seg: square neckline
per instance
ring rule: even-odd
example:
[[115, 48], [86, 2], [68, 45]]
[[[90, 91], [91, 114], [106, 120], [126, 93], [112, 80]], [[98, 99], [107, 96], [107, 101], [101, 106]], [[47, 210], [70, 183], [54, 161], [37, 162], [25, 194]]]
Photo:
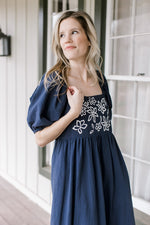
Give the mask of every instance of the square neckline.
[[84, 95], [85, 98], [93, 97], [97, 97], [98, 96], [99, 97], [104, 95], [103, 89], [101, 84], [99, 80], [98, 84], [99, 82], [99, 86], [102, 92], [101, 94], [89, 95]]

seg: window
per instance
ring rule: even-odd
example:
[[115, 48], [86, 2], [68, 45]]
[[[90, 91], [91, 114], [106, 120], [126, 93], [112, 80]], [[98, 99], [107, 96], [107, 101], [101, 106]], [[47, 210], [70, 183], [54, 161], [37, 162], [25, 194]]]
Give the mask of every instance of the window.
[[146, 205], [150, 200], [150, 194], [149, 190], [150, 182], [150, 150], [149, 152], [150, 141], [149, 137], [150, 131], [150, 103], [149, 99], [150, 93], [150, 34], [150, 29], [148, 25], [150, 18], [150, 1], [146, 0], [126, 0], [128, 1], [120, 0], [108, 0], [107, 11], [107, 21], [106, 44], [105, 73], [109, 82], [109, 86], [113, 101], [113, 130], [122, 152], [127, 166], [130, 178], [132, 192], [133, 196], [139, 199], [144, 200]]

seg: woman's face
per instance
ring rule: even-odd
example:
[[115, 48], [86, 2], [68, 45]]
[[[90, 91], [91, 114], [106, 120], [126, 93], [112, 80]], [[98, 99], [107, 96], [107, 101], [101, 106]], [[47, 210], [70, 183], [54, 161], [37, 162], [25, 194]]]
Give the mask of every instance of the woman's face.
[[77, 20], [73, 18], [66, 18], [68, 19], [64, 19], [60, 24], [59, 33], [60, 45], [66, 58], [70, 61], [70, 64], [73, 61], [79, 62], [83, 62], [84, 64], [86, 56], [89, 50], [90, 43], [88, 40], [83, 28]]

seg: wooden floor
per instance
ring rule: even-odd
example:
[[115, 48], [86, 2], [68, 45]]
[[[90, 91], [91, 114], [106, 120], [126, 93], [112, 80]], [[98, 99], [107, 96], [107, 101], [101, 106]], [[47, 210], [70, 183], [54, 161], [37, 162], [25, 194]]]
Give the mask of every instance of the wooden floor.
[[[49, 225], [50, 223], [50, 218], [49, 214], [48, 214], [37, 205], [31, 201], [25, 196], [10, 184], [2, 178], [0, 176], [0, 225]], [[136, 225], [150, 225], [150, 217], [145, 214], [144, 214], [139, 211], [134, 209], [135, 216], [136, 220]]]
[[31, 201], [24, 195], [11, 185], [2, 178], [0, 176], [0, 225], [49, 225], [50, 223], [50, 216], [36, 204]]
[[136, 222], [136, 225], [150, 225], [150, 216], [146, 215], [148, 214], [142, 213], [143, 212], [136, 210], [138, 209], [134, 209], [134, 213]]

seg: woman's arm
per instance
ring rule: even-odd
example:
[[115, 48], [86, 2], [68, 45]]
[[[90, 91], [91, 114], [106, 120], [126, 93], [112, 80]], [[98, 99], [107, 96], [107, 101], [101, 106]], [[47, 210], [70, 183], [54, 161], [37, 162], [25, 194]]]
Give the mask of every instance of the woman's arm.
[[70, 110], [69, 111], [66, 115], [62, 117], [51, 125], [35, 133], [36, 143], [41, 147], [43, 147], [50, 142], [54, 140], [62, 134], [62, 133], [72, 121], [78, 117], [80, 113], [82, 108], [83, 100], [84, 96], [83, 95], [76, 87], [73, 86], [68, 89], [67, 94], [68, 102], [70, 106]]

